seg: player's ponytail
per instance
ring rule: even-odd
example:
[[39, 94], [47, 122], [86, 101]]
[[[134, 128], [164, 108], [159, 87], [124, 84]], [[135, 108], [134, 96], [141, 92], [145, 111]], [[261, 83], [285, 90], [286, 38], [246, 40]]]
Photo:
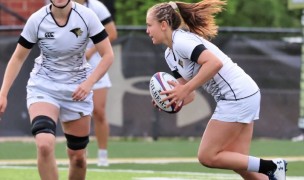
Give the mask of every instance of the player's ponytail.
[[175, 2], [179, 10], [181, 16], [185, 23], [188, 27], [190, 31], [208, 39], [212, 38], [217, 35], [218, 29], [218, 27], [215, 22], [214, 15], [222, 11], [222, 7], [226, 4], [226, 1], [218, 0], [203, 0], [203, 1], [196, 3], [191, 3]]
[[212, 38], [217, 35], [218, 27], [215, 22], [214, 15], [222, 11], [222, 7], [226, 4], [226, 0], [204, 0], [197, 3], [186, 3], [177, 1], [173, 2], [171, 1], [168, 3], [160, 3], [155, 5], [148, 10], [148, 12], [153, 12], [154, 15], [158, 22], [166, 21], [173, 30], [175, 30], [179, 28], [186, 29], [203, 37], [207, 39]]

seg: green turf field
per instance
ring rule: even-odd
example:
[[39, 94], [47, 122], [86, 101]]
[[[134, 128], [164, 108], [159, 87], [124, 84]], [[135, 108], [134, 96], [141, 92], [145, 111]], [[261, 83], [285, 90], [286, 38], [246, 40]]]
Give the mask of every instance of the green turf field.
[[[170, 180], [190, 180], [203, 179], [208, 180], [227, 179], [236, 180], [240, 178], [231, 171], [223, 170], [211, 169], [201, 166], [196, 159], [197, 150], [199, 143], [199, 139], [162, 138], [157, 141], [149, 141], [142, 139], [111, 139], [109, 143], [109, 156], [110, 166], [106, 167], [100, 168], [95, 165], [95, 160], [97, 145], [92, 139], [88, 147], [88, 164], [87, 180], [101, 179], [110, 180]], [[35, 146], [33, 142], [0, 142], [0, 179], [3, 180], [32, 180], [39, 179], [38, 173], [35, 164], [36, 158]], [[286, 140], [254, 140], [252, 144], [251, 155], [261, 157], [268, 158], [283, 157], [288, 160], [288, 176], [287, 180], [304, 180], [304, 142], [293, 142]], [[60, 171], [60, 179], [64, 180], [67, 179], [67, 160], [65, 152], [65, 142], [58, 142], [56, 148], [56, 157], [57, 155]]]

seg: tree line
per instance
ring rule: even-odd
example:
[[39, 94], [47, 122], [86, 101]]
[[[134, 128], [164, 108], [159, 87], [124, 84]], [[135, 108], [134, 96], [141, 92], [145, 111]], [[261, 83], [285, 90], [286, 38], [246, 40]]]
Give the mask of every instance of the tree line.
[[[277, 27], [288, 28], [301, 27], [301, 10], [289, 10], [287, 6], [287, 0], [227, 0], [227, 4], [223, 12], [219, 13], [216, 17], [217, 23], [220, 26], [249, 27]], [[146, 10], [150, 7], [157, 3], [164, 2], [168, 2], [168, 0], [128, 0], [130, 1], [122, 0], [115, 0], [115, 13], [116, 23], [119, 25], [145, 25]], [[199, 0], [184, 0], [181, 2], [188, 2], [190, 3], [199, 2]]]

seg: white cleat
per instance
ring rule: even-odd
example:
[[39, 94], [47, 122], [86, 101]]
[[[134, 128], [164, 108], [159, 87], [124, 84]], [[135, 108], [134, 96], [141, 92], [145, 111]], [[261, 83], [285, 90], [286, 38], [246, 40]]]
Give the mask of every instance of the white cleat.
[[106, 160], [108, 159], [100, 158], [98, 160], [97, 166], [102, 167], [108, 167], [109, 165], [108, 161]]
[[269, 180], [286, 180], [287, 163], [285, 160], [281, 159], [276, 159], [272, 160], [277, 166], [276, 170], [274, 172], [270, 173], [269, 178]]
[[304, 134], [300, 134], [299, 136], [296, 136], [291, 139], [293, 142], [297, 142], [304, 141]]

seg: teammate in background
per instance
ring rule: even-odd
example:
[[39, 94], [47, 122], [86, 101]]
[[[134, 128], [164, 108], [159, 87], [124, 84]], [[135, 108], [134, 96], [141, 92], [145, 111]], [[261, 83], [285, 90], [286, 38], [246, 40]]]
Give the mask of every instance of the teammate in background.
[[297, 136], [296, 136], [291, 139], [293, 142], [297, 142], [304, 141], [304, 135], [303, 131], [304, 133], [304, 129], [300, 128], [300, 131], [303, 133], [301, 133]]
[[[16, 48], [7, 66], [0, 94], [0, 115], [4, 114], [7, 104], [7, 97], [10, 89], [21, 68], [23, 63], [28, 56], [34, 44], [38, 45], [41, 51], [40, 56], [35, 59], [35, 64], [27, 84], [27, 104], [31, 122], [31, 131], [34, 136], [37, 150], [37, 162], [40, 179], [47, 180], [55, 180], [59, 179], [57, 166], [55, 156], [55, 144], [56, 126], [60, 121], [67, 141], [67, 152], [69, 159], [69, 179], [74, 180], [85, 180], [87, 166], [86, 161], [86, 147], [89, 142], [91, 115], [93, 108], [93, 94], [92, 90], [93, 86], [108, 70], [114, 60], [114, 56], [111, 44], [106, 31], [95, 13], [91, 10], [77, 3], [67, 0], [52, 0], [50, 4], [43, 7], [32, 15], [28, 20], [21, 34]], [[92, 70], [85, 57], [85, 51], [90, 38], [93, 41], [97, 50], [103, 58], [96, 69]]]
[[[167, 46], [165, 53], [165, 59], [175, 78], [177, 78], [179, 83], [169, 82], [175, 88], [161, 93], [170, 95], [162, 100], [172, 99], [168, 106], [174, 102], [180, 104], [183, 100], [185, 104], [190, 103], [194, 98], [194, 91], [201, 86], [209, 93], [213, 96], [217, 104], [216, 108], [205, 130], [200, 143], [198, 151], [198, 159], [201, 164], [207, 167], [233, 170], [245, 179], [265, 180], [269, 178], [275, 180], [285, 180], [286, 172], [286, 161], [282, 159], [266, 160], [248, 155], [253, 132], [254, 120], [259, 119], [260, 103], [260, 90], [252, 78], [248, 75], [217, 47], [208, 40], [216, 36], [217, 32], [217, 27], [213, 16], [221, 11], [226, 2], [219, 0], [205, 0], [197, 3], [193, 3], [173, 2], [156, 4], [147, 11], [146, 21], [147, 27], [146, 31], [152, 40], [153, 44], [163, 44]], [[198, 110], [204, 107], [198, 107]]]
[[115, 6], [115, 0], [98, 0], [101, 2], [105, 5], [111, 14], [111, 15], [115, 22], [115, 15], [116, 11]]
[[[98, 152], [97, 156], [98, 156], [97, 166], [109, 166], [108, 159], [107, 144], [110, 130], [106, 116], [106, 101], [108, 89], [111, 85], [110, 79], [108, 73], [106, 73], [93, 87], [93, 94], [94, 108], [93, 115], [94, 129], [97, 142], [98, 146]], [[73, 0], [93, 10], [97, 15], [104, 26], [109, 36], [110, 41], [112, 42], [117, 39], [117, 32], [115, 24], [112, 18], [110, 13], [104, 4], [96, 0]], [[99, 54], [94, 46], [92, 42], [90, 42], [87, 49], [86, 53], [86, 57], [89, 62], [95, 69], [101, 59]]]

